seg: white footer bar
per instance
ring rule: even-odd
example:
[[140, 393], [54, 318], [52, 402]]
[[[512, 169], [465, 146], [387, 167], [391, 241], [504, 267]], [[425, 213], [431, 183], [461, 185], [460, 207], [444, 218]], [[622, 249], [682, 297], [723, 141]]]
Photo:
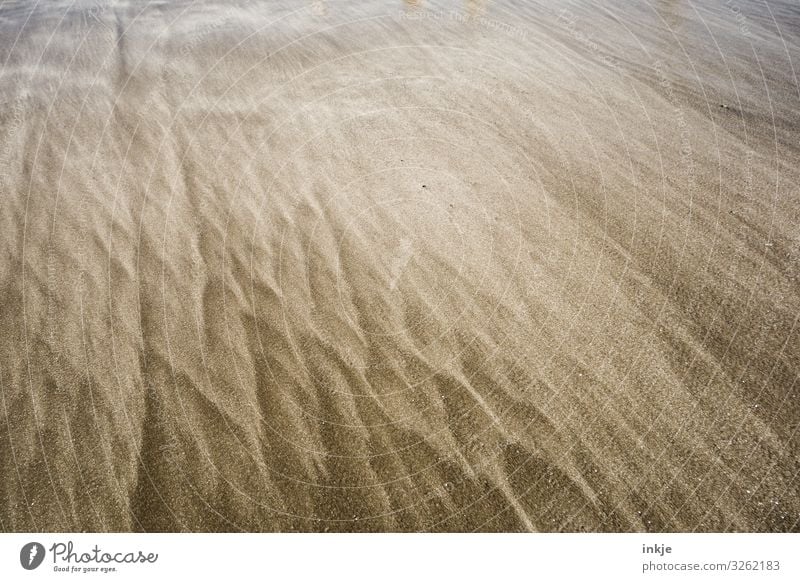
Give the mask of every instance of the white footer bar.
[[800, 580], [800, 537], [796, 534], [69, 534], [0, 534], [0, 580], [174, 580], [192, 576], [239, 579], [348, 581], [439, 580], [530, 580], [587, 579], [640, 580]]

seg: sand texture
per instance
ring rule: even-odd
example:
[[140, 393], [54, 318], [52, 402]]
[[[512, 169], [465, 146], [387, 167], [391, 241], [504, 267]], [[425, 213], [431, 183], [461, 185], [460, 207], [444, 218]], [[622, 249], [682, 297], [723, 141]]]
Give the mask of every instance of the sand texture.
[[796, 531], [800, 529], [800, 332], [800, 9], [795, 1], [682, 0], [401, 2], [5, 0], [0, 9], [0, 531]]

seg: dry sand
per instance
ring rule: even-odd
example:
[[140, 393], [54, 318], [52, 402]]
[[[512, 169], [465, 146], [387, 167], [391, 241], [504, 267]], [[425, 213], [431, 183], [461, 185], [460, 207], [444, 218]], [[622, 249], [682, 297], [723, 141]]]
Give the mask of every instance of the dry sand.
[[546, 531], [779, 531], [800, 529], [799, 481], [800, 147], [800, 10], [792, 1], [432, 2], [126, 2], [0, 2], [0, 172], [0, 530]]

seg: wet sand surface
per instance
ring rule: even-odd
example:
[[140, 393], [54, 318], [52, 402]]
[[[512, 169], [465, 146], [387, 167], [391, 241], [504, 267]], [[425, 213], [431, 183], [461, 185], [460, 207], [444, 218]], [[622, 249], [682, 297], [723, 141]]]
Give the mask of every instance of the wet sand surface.
[[0, 2], [0, 529], [7, 531], [788, 531], [800, 529], [800, 403], [798, 399], [800, 278], [800, 9], [792, 2], [695, 1], [527, 2], [81, 2]]

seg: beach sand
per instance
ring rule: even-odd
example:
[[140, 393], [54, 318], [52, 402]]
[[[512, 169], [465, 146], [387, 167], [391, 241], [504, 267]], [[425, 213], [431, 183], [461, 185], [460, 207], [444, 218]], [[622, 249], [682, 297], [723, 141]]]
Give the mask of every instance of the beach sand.
[[800, 10], [791, 2], [654, 1], [280, 2], [28, 1], [0, 2], [0, 530], [17, 531], [796, 531], [800, 528], [800, 403], [798, 399], [800, 288]]

